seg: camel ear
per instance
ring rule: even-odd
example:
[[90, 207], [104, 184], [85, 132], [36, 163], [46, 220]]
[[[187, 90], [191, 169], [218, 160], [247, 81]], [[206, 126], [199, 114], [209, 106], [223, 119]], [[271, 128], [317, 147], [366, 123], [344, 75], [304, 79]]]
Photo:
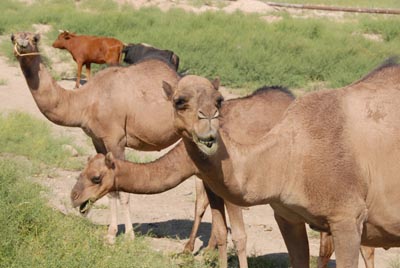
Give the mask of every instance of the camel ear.
[[40, 34], [38, 33], [34, 35], [34, 39], [33, 39], [35, 43], [38, 43], [40, 40]]
[[172, 87], [168, 82], [165, 81], [164, 80], [162, 85], [164, 93], [167, 99], [168, 100], [172, 100], [172, 98], [174, 91]]
[[11, 37], [11, 41], [14, 42], [15, 38], [14, 34], [12, 32], [10, 39]]
[[218, 90], [220, 85], [220, 79], [221, 78], [217, 77], [211, 82], [215, 89]]
[[106, 166], [110, 169], [115, 169], [115, 159], [112, 153], [113, 152], [108, 152], [105, 158], [105, 162]]

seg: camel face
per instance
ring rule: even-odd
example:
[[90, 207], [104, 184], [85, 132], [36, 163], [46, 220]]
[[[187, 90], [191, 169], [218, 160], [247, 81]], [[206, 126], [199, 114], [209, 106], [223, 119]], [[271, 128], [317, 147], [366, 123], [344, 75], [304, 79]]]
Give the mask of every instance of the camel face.
[[11, 35], [11, 40], [14, 46], [14, 52], [16, 56], [17, 56], [29, 53], [38, 52], [38, 46], [37, 46], [40, 39], [40, 35], [27, 32], [19, 32]]
[[115, 166], [111, 160], [112, 156], [110, 152], [110, 156], [105, 157], [103, 154], [99, 154], [89, 159], [86, 166], [80, 175], [76, 183], [71, 192], [71, 198], [73, 207], [79, 207], [79, 211], [82, 215], [86, 215], [89, 211], [94, 203], [96, 201], [111, 191], [112, 191], [114, 184], [114, 170]]
[[218, 90], [219, 82], [218, 78], [211, 82], [208, 80], [198, 76], [190, 75], [182, 78], [174, 88], [164, 81], [163, 87], [167, 96], [171, 101], [173, 105], [175, 113], [174, 118], [174, 124], [175, 128], [182, 137], [190, 140], [196, 144], [200, 151], [207, 155], [212, 155], [217, 151], [218, 147], [219, 111], [223, 98], [221, 94]]

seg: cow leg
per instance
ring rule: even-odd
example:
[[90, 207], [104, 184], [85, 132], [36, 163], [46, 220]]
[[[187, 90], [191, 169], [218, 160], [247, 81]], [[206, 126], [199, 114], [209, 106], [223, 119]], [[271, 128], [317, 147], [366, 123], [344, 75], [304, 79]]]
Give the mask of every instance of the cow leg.
[[325, 232], [321, 232], [320, 235], [320, 247], [317, 267], [320, 268], [327, 268], [327, 265], [334, 251], [333, 239], [332, 236]]
[[276, 213], [273, 214], [277, 222], [287, 248], [290, 257], [291, 267], [296, 268], [305, 268], [309, 267], [309, 247], [307, 234], [305, 226], [305, 223], [300, 221], [296, 222], [291, 222], [282, 217]]
[[246, 249], [246, 245], [247, 239], [243, 217], [242, 212], [242, 208], [234, 205], [226, 201], [225, 200], [225, 205], [227, 210], [230, 221], [232, 232], [232, 239], [236, 249], [238, 256], [240, 268], [248, 268]]
[[360, 250], [365, 263], [366, 268], [374, 268], [374, 250], [376, 250], [372, 247], [361, 246]]
[[206, 192], [209, 200], [212, 214], [212, 230], [211, 235], [215, 235], [217, 243], [219, 254], [219, 268], [227, 268], [227, 230], [225, 214], [224, 205], [224, 200], [215, 194], [205, 185]]
[[[186, 252], [193, 252], [197, 232], [203, 216], [209, 203], [207, 195], [204, 186], [203, 181], [197, 178], [196, 179], [195, 183], [196, 195], [196, 200], [195, 207], [194, 220], [191, 232], [189, 237], [189, 241], [186, 244], [183, 251]], [[210, 235], [210, 240], [214, 236]]]
[[77, 62], [78, 69], [77, 70], [77, 75], [75, 88], [79, 88], [80, 84], [81, 75], [83, 63], [81, 62]]
[[90, 79], [91, 73], [91, 63], [87, 63], [85, 64], [86, 68], [86, 80], [88, 81]]

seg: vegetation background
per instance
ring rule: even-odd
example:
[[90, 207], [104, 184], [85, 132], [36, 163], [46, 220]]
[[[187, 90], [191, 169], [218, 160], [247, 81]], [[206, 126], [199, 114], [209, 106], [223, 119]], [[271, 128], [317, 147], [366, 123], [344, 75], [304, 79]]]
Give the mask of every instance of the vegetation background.
[[[274, 11], [267, 15], [217, 12], [189, 13], [179, 9], [172, 9], [166, 12], [154, 7], [137, 10], [128, 5], [122, 5], [110, 0], [84, 0], [78, 1], [66, 0], [35, 0], [30, 3], [14, 0], [1, 0], [0, 35], [8, 39], [11, 33], [23, 30], [32, 31], [35, 24], [50, 25], [51, 29], [43, 41], [47, 46], [58, 36], [58, 29], [66, 29], [81, 34], [113, 36], [127, 43], [143, 42], [175, 51], [181, 57], [181, 70], [208, 77], [220, 76], [223, 85], [240, 94], [250, 92], [263, 85], [283, 85], [302, 92], [328, 87], [340, 87], [359, 79], [390, 56], [400, 54], [400, 17], [387, 15], [343, 14], [329, 18], [282, 11]], [[74, 143], [71, 139], [64, 137], [55, 137], [48, 124], [20, 112], [0, 115], [0, 226], [0, 267], [150, 267], [216, 267], [215, 254], [199, 260], [187, 255], [178, 256], [164, 255], [151, 249], [140, 235], [134, 244], [119, 238], [116, 246], [106, 246], [101, 239], [104, 228], [91, 224], [87, 219], [62, 214], [49, 207], [42, 196], [48, 190], [32, 182], [31, 178], [51, 173], [54, 168], [81, 170], [85, 157], [75, 158], [65, 152], [63, 145]], [[400, 8], [400, 2], [396, 0], [373, 1], [367, 0], [288, 0], [284, 2], [346, 6]], [[251, 257], [249, 267], [287, 267], [287, 260], [282, 263]], [[9, 42], [0, 42], [0, 54], [15, 62]], [[193, 5], [224, 5], [224, 1], [202, 0], [187, 1]], [[238, 267], [236, 259], [232, 255], [229, 267]], [[80, 156], [86, 156], [84, 150], [75, 145]], [[400, 267], [399, 262], [393, 261], [387, 267]], [[53, 59], [47, 56], [46, 63], [51, 68]], [[66, 75], [53, 70], [55, 76], [59, 78]], [[7, 86], [7, 81], [1, 80], [0, 85]]]

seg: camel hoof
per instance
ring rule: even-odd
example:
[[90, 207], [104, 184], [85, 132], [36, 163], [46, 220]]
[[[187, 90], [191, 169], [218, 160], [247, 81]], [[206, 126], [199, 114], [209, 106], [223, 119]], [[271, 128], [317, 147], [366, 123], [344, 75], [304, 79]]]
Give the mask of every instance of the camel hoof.
[[127, 232], [125, 235], [125, 237], [132, 241], [135, 240], [135, 235], [133, 231], [129, 231], [131, 232]]
[[183, 253], [192, 253], [194, 249], [194, 245], [190, 244], [192, 243], [187, 243], [187, 245], [186, 243], [182, 252]]
[[106, 243], [110, 245], [114, 245], [116, 240], [116, 237], [113, 235], [107, 234], [105, 237], [105, 239]]

